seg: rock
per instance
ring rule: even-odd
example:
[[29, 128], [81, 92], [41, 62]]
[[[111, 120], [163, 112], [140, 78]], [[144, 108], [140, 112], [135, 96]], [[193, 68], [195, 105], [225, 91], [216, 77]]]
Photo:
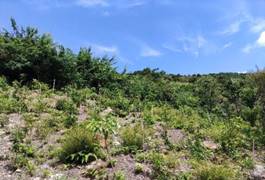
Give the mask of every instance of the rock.
[[121, 139], [119, 137], [115, 136], [113, 136], [113, 141], [112, 142], [114, 146], [120, 146], [121, 144]]
[[41, 177], [34, 177], [33, 180], [41, 180]]
[[23, 120], [22, 122], [22, 115], [21, 115], [17, 113], [13, 113], [8, 115], [9, 120], [9, 124], [7, 126], [9, 131], [12, 131], [14, 128], [19, 127], [24, 127], [25, 125]]
[[217, 144], [214, 142], [210, 140], [205, 140], [204, 142], [203, 140], [203, 145], [207, 148], [213, 150], [215, 150], [219, 148], [220, 147], [219, 144]]
[[98, 161], [94, 161], [90, 164], [86, 166], [86, 170], [88, 171], [91, 170], [100, 169], [106, 167], [107, 167], [107, 163], [101, 160], [96, 160]]
[[263, 165], [255, 165], [254, 169], [251, 173], [251, 178], [249, 179], [260, 180], [264, 180], [265, 178], [265, 166]]
[[152, 174], [152, 169], [146, 165], [144, 163], [143, 165], [143, 172], [145, 176], [151, 176]]
[[86, 111], [86, 107], [81, 105], [79, 108], [78, 122], [80, 123], [86, 120], [88, 116]]
[[63, 174], [59, 173], [58, 174], [50, 175], [52, 176], [48, 179], [53, 180], [63, 179], [63, 177], [65, 177]]
[[177, 144], [181, 142], [185, 137], [185, 134], [181, 131], [183, 130], [178, 129], [174, 129], [172, 130], [168, 130], [167, 133], [168, 139], [171, 144]]
[[22, 173], [22, 170], [20, 169], [16, 169], [15, 173]]
[[100, 116], [104, 117], [111, 113], [112, 112], [114, 111], [109, 107], [108, 108], [101, 112], [100, 115]]

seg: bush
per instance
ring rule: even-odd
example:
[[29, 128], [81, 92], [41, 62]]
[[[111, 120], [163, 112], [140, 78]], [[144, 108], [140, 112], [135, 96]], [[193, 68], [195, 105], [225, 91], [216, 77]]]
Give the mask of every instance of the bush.
[[8, 116], [5, 114], [0, 114], [0, 127], [4, 127], [7, 123], [8, 125]]
[[75, 125], [77, 121], [77, 117], [75, 115], [71, 114], [67, 116], [64, 121], [64, 124], [66, 128], [70, 128], [71, 126]]
[[77, 89], [73, 87], [68, 86], [68, 87], [65, 88], [66, 93], [67, 91], [68, 96], [70, 96], [72, 98], [73, 102], [77, 104], [78, 105], [85, 104], [88, 99], [94, 97], [92, 96], [96, 96], [96, 95], [92, 90], [87, 88], [81, 89]]
[[101, 98], [101, 103], [106, 107], [111, 107], [117, 115], [121, 116], [122, 117], [126, 116], [131, 110], [131, 104], [130, 100], [126, 98], [119, 94], [120, 95], [113, 95], [109, 97], [111, 98], [105, 97]]
[[118, 171], [116, 172], [115, 173], [113, 179], [116, 180], [125, 180], [125, 178], [126, 180], [125, 175], [123, 171]]
[[35, 163], [34, 165], [27, 157], [26, 157], [20, 154], [18, 154], [13, 157], [11, 157], [11, 161], [13, 168], [17, 169], [20, 168], [25, 168], [25, 169], [29, 175], [33, 176], [36, 169]]
[[123, 143], [123, 145], [129, 148], [131, 152], [132, 151], [139, 150], [143, 148], [144, 139], [146, 134], [146, 130], [143, 130], [143, 129], [140, 124], [137, 124], [132, 127], [130, 126], [124, 128], [121, 132], [121, 136]]
[[63, 140], [59, 154], [59, 159], [63, 162], [69, 163], [82, 164], [90, 162], [98, 158], [102, 158], [103, 156], [101, 150], [99, 146], [99, 142], [95, 135], [87, 130], [86, 128], [82, 126], [78, 126], [68, 131]]
[[62, 99], [58, 100], [56, 105], [56, 109], [59, 110], [63, 111], [69, 114], [77, 114], [77, 110], [76, 106], [72, 100], [66, 99]]
[[138, 163], [136, 163], [135, 166], [135, 170], [134, 170], [136, 174], [140, 174], [144, 172], [144, 168], [142, 164]]
[[209, 150], [204, 147], [201, 142], [197, 137], [194, 141], [190, 141], [188, 147], [192, 156], [197, 159], [200, 160], [204, 160], [208, 158], [209, 158], [210, 154]]
[[219, 140], [222, 148], [223, 152], [230, 156], [235, 158], [242, 147], [243, 148], [250, 149], [252, 144], [251, 144], [253, 136], [253, 132], [252, 132], [251, 128], [247, 122], [245, 122], [240, 118], [233, 118], [229, 120], [230, 121], [226, 124], [226, 128], [224, 129], [223, 130]]
[[239, 179], [241, 178], [237, 176], [239, 175], [231, 168], [227, 167], [223, 165], [205, 164], [200, 164], [199, 167], [196, 172], [195, 175], [197, 178], [195, 179], [202, 180], [232, 180]]
[[14, 98], [9, 96], [8, 94], [4, 94], [0, 92], [0, 113], [11, 113], [19, 111], [20, 107], [20, 105], [18, 101]]

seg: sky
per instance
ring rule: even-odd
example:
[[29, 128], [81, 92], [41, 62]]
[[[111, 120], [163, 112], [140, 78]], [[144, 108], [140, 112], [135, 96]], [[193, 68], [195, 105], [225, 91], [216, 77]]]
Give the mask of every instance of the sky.
[[16, 18], [18, 25], [37, 27], [41, 33], [50, 33], [57, 43], [69, 48], [76, 52], [82, 47], [91, 47], [93, 52], [97, 56], [104, 56], [115, 57], [117, 63], [115, 65], [120, 70], [125, 68], [129, 71], [139, 70], [146, 67], [153, 68], [158, 68], [169, 73], [180, 74], [187, 74], [229, 72], [246, 72], [265, 67], [265, 0], [143, 0], [0, 0], [0, 28], [10, 28], [10, 17]]

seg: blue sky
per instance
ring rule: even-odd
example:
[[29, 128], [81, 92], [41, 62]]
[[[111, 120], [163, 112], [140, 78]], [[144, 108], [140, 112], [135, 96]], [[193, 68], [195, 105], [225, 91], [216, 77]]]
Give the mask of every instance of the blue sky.
[[196, 73], [229, 72], [243, 72], [255, 70], [256, 66], [261, 68], [265, 67], [265, 0], [143, 0], [0, 0], [0, 28], [9, 27], [9, 17], [14, 17], [19, 25], [39, 27], [40, 32], [47, 32], [51, 34], [56, 42], [72, 49], [77, 52], [80, 47], [92, 47], [93, 52], [98, 56], [104, 55], [115, 56], [119, 70], [125, 67], [130, 71], [138, 70], [145, 67], [158, 68], [169, 73], [191, 74]]

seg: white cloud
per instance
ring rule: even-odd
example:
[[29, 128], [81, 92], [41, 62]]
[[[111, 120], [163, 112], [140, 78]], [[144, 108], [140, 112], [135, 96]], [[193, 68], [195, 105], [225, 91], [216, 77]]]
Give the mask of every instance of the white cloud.
[[159, 51], [150, 47], [151, 46], [145, 45], [142, 47], [141, 56], [146, 57], [157, 57], [162, 55], [163, 54]]
[[222, 48], [222, 49], [226, 49], [232, 46], [232, 42], [227, 42], [229, 43], [224, 44]]
[[265, 31], [263, 31], [260, 35], [260, 36], [257, 41], [257, 44], [262, 47], [265, 47]]
[[233, 23], [229, 25], [226, 29], [220, 32], [220, 34], [225, 35], [231, 35], [236, 33], [240, 31], [240, 27], [243, 22], [243, 21], [240, 20], [240, 21], [233, 22]]
[[253, 21], [251, 26], [250, 29], [252, 32], [257, 33], [261, 32], [261, 31], [265, 30], [265, 19], [257, 19]]
[[136, 1], [134, 2], [128, 3], [127, 7], [130, 8], [131, 8], [144, 5], [145, 3], [146, 5], [146, 1]]
[[255, 47], [256, 49], [256, 44], [249, 44], [245, 46], [242, 50], [242, 52], [246, 53], [247, 54], [251, 52]]
[[168, 43], [164, 43], [162, 46], [166, 49], [170, 50], [171, 51], [179, 53], [183, 52], [181, 49], [173, 45]]
[[98, 6], [109, 6], [108, 2], [105, 0], [76, 0], [76, 4], [83, 7], [87, 7]]
[[256, 42], [249, 44], [248, 44], [241, 50], [245, 53], [249, 53], [253, 50], [257, 48], [260, 48], [265, 47], [265, 31], [261, 32], [261, 33], [259, 37], [256, 41]]
[[200, 34], [196, 36], [184, 36], [180, 38], [173, 40], [173, 42], [169, 43], [164, 43], [163, 46], [164, 48], [169, 50], [173, 52], [181, 53], [185, 53], [194, 55], [196, 57], [201, 56], [199, 55], [203, 53], [206, 54], [211, 53], [209, 52], [213, 50], [213, 46]]
[[119, 52], [118, 48], [115, 46], [107, 46], [96, 44], [92, 44], [92, 50], [97, 54], [101, 55], [106, 54], [117, 55]]

